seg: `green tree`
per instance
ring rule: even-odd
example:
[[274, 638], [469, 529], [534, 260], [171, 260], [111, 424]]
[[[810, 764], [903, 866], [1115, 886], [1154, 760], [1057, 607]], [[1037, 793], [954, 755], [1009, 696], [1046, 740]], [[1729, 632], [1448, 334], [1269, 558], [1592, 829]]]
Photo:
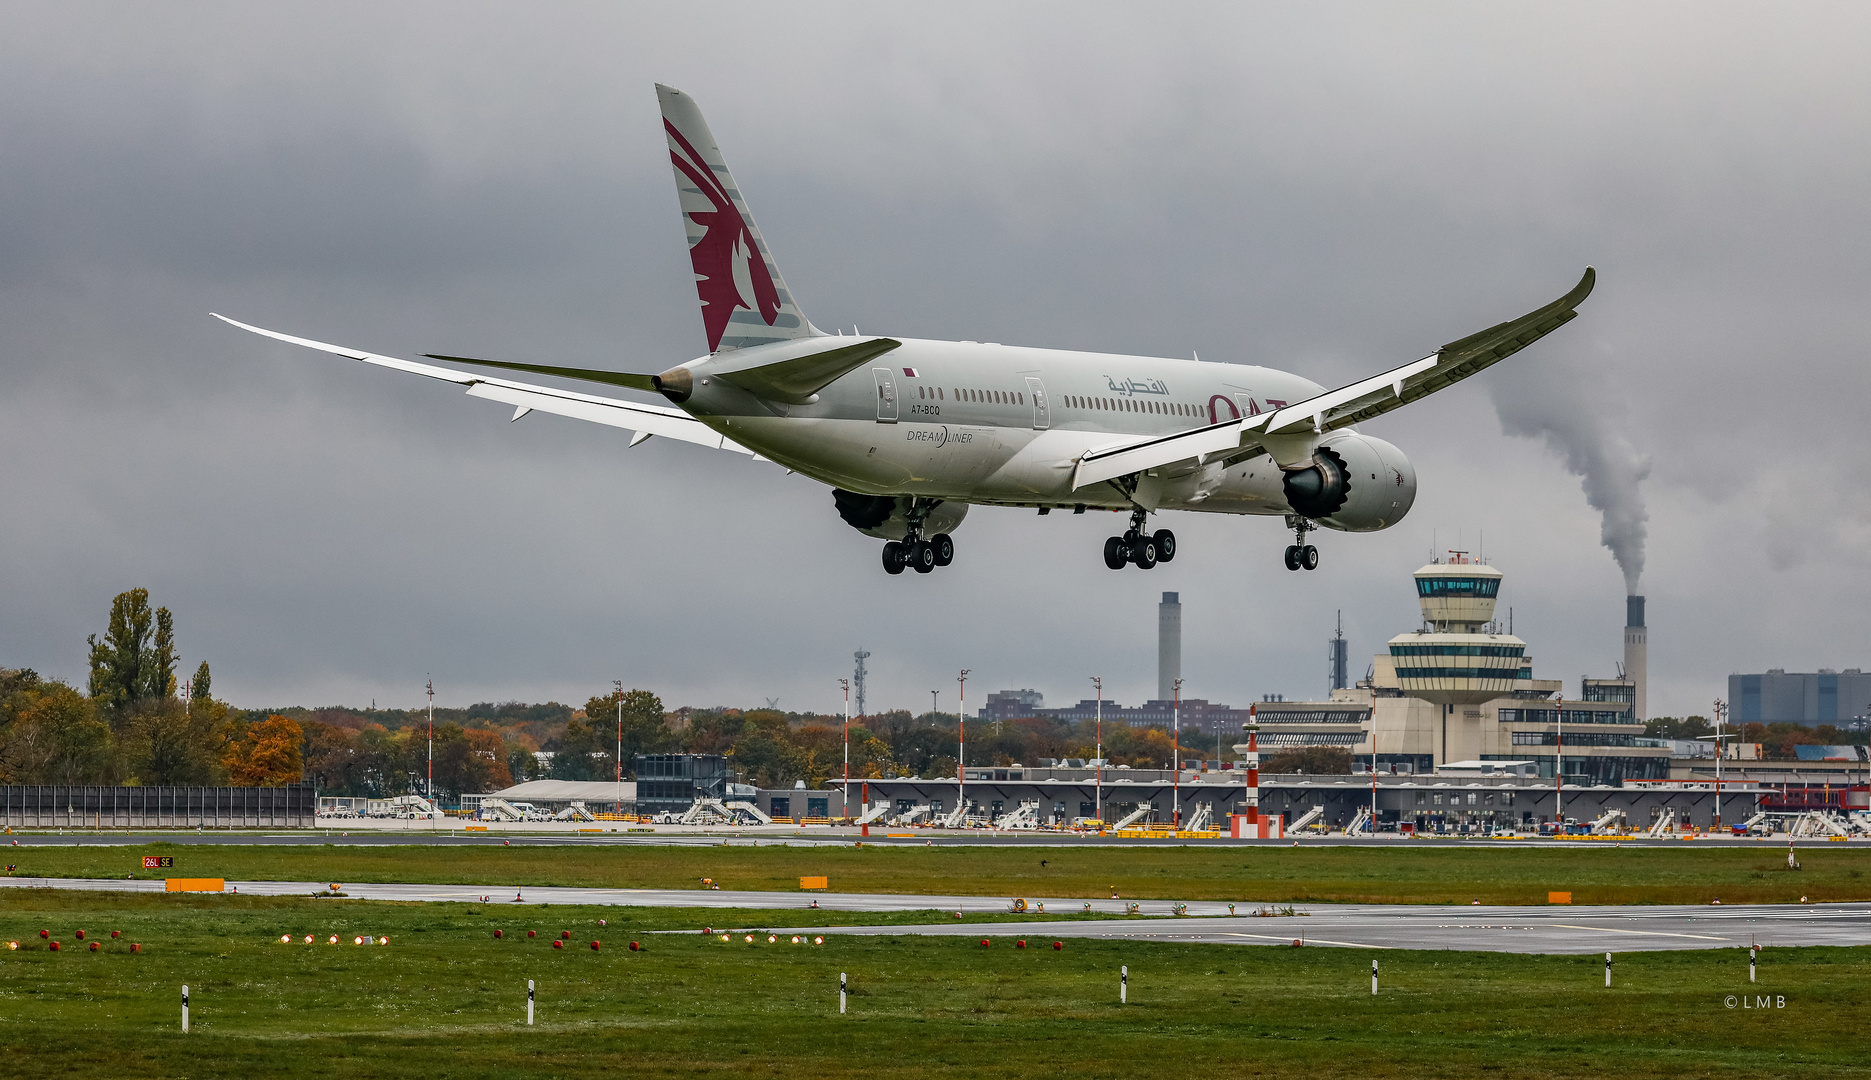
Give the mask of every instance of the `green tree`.
[[574, 716], [559, 737], [547, 745], [553, 754], [549, 775], [555, 779], [585, 781], [615, 778], [608, 765], [614, 753], [611, 730], [599, 728], [588, 720]]
[[[666, 723], [662, 702], [656, 695], [647, 691], [632, 689], [621, 694], [622, 718], [621, 747], [624, 777], [634, 778], [634, 755], [662, 753], [672, 750], [678, 743]], [[619, 695], [614, 694], [590, 698], [585, 705], [586, 723], [590, 730], [580, 736], [583, 740], [580, 744], [591, 757], [591, 777], [560, 776], [555, 757], [553, 775], [566, 779], [613, 780], [617, 774]]]
[[231, 732], [228, 706], [209, 698], [195, 698], [185, 704], [174, 698], [145, 701], [128, 716], [121, 741], [127, 769], [136, 782], [143, 785], [204, 786], [226, 783], [227, 770], [224, 761]]
[[93, 634], [86, 639], [90, 649], [90, 696], [100, 709], [113, 717], [119, 715], [140, 699], [147, 680], [144, 667], [148, 654], [154, 616], [149, 606], [147, 589], [136, 588], [117, 595], [112, 602], [107, 629], [102, 642]]
[[98, 718], [93, 701], [61, 682], [41, 682], [15, 694], [10, 707], [14, 718], [5, 733], [6, 743], [1, 759], [10, 782], [46, 784], [91, 784], [105, 781], [111, 768], [114, 749], [111, 728]]
[[191, 683], [190, 693], [192, 698], [199, 699], [206, 699], [211, 698], [211, 675], [208, 662], [204, 660], [199, 665]]

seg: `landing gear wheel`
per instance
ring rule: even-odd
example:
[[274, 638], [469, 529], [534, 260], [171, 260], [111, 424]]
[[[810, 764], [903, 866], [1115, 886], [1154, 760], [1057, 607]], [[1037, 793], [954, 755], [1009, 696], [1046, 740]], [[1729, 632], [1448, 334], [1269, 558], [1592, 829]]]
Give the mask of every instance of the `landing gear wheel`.
[[882, 553], [883, 567], [889, 575], [899, 575], [905, 570], [905, 563], [903, 545], [895, 541], [885, 543]]
[[1305, 570], [1310, 571], [1316, 569], [1319, 563], [1319, 554], [1316, 547], [1308, 544], [1301, 549], [1300, 556], [1300, 561]]
[[1301, 548], [1295, 545], [1290, 545], [1285, 550], [1284, 560], [1286, 567], [1289, 571], [1298, 571], [1301, 567]]
[[1129, 553], [1122, 537], [1109, 537], [1105, 543], [1104, 552], [1104, 560], [1107, 567], [1112, 570], [1122, 570], [1129, 561]]
[[1168, 529], [1157, 530], [1153, 537], [1157, 552], [1157, 561], [1163, 563], [1172, 562], [1176, 549], [1176, 540], [1173, 532]]
[[951, 535], [941, 532], [930, 539], [929, 543], [934, 552], [934, 566], [947, 566], [952, 562], [954, 554], [954, 545]]
[[904, 557], [909, 566], [920, 574], [926, 574], [932, 572], [936, 565], [935, 551], [932, 545], [926, 542], [918, 542], [910, 546]]
[[1141, 569], [1147, 570], [1153, 568], [1159, 560], [1158, 552], [1154, 539], [1149, 537], [1143, 537], [1131, 547], [1132, 562]]

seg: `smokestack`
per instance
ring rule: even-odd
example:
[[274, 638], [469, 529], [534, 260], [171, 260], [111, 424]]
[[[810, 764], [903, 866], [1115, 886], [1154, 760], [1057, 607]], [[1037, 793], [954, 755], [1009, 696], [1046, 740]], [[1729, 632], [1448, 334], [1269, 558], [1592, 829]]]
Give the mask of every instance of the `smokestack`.
[[1627, 622], [1624, 632], [1624, 676], [1634, 684], [1634, 716], [1639, 721], [1647, 719], [1646, 685], [1647, 651], [1647, 631], [1645, 623], [1645, 597], [1640, 595], [1627, 595]]
[[1174, 694], [1174, 682], [1181, 677], [1181, 611], [1178, 592], [1163, 592], [1159, 610], [1158, 700], [1170, 700]]

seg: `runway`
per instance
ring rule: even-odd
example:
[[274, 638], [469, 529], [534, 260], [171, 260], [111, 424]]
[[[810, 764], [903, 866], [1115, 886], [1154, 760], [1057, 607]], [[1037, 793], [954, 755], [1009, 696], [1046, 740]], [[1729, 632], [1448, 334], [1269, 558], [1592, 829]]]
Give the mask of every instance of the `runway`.
[[[968, 937], [1093, 938], [1182, 943], [1286, 945], [1301, 939], [1306, 945], [1371, 949], [1442, 949], [1523, 953], [1581, 953], [1716, 948], [1871, 945], [1871, 904], [1470, 907], [1420, 905], [1256, 905], [1190, 901], [1178, 916], [1173, 901], [1026, 897], [1030, 917], [991, 922], [946, 922], [921, 925], [759, 928], [773, 932], [842, 935], [927, 935]], [[871, 913], [914, 911], [1012, 914], [1010, 899], [976, 896], [550, 887], [338, 883], [348, 898], [391, 901], [484, 903], [513, 909], [552, 904], [799, 912], [812, 909]], [[160, 880], [7, 878], [0, 886], [88, 891], [163, 892]], [[230, 891], [258, 896], [311, 896], [333, 882], [229, 882]], [[1044, 914], [1091, 913], [1108, 918], [1066, 921], [1040, 917]], [[1259, 917], [1260, 910], [1295, 913]]]

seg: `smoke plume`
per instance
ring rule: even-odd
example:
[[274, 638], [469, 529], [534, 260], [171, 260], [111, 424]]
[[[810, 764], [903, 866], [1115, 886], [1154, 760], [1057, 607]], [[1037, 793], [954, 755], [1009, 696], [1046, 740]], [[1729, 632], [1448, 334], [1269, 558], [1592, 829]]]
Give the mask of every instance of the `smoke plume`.
[[1582, 488], [1589, 504], [1602, 514], [1601, 539], [1623, 572], [1627, 594], [1636, 594], [1644, 565], [1648, 515], [1640, 488], [1651, 467], [1650, 459], [1636, 450], [1622, 431], [1624, 416], [1615, 406], [1617, 395], [1606, 393], [1606, 373], [1584, 370], [1580, 364], [1528, 362], [1490, 382], [1496, 408], [1504, 433], [1529, 438], [1543, 437], [1547, 445], [1562, 457], [1569, 472], [1582, 478]]

